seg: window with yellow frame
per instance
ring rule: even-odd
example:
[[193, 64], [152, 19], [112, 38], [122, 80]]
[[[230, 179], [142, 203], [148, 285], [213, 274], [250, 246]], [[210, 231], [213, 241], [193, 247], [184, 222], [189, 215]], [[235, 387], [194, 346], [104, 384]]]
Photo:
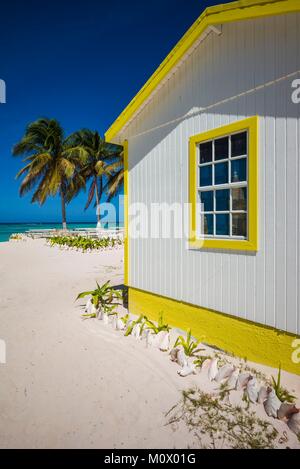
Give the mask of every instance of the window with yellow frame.
[[190, 137], [190, 246], [194, 248], [224, 249], [258, 251], [258, 134], [259, 118], [255, 116]]

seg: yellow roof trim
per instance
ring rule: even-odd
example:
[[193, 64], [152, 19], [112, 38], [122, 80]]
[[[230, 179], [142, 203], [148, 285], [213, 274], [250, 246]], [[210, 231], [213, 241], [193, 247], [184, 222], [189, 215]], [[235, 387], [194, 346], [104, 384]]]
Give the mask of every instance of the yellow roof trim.
[[176, 64], [180, 61], [190, 48], [209, 26], [217, 24], [253, 19], [263, 17], [296, 12], [300, 11], [300, 0], [240, 0], [231, 3], [219, 5], [207, 8], [194, 23], [177, 44], [149, 79], [107, 131], [105, 135], [106, 141], [112, 142], [116, 136], [133, 116], [140, 107], [150, 96], [156, 88], [168, 74]]

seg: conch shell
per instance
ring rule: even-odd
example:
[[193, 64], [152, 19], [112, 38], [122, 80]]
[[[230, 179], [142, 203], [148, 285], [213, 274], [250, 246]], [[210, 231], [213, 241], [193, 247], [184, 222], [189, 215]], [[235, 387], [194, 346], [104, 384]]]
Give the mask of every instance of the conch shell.
[[258, 403], [261, 404], [262, 404], [267, 400], [268, 396], [268, 392], [266, 387], [262, 386], [259, 391], [258, 396]]
[[237, 369], [235, 369], [229, 377], [226, 383], [227, 388], [231, 389], [235, 389], [236, 387], [239, 375], [239, 370]]
[[277, 417], [281, 420], [286, 418], [287, 419], [291, 418], [293, 414], [295, 414], [299, 413], [299, 411], [294, 404], [286, 403], [282, 403], [277, 413]]
[[132, 331], [132, 336], [136, 338], [136, 339], [140, 339], [141, 337], [141, 326], [138, 322], [138, 324], [135, 324]]
[[109, 322], [109, 318], [107, 313], [103, 313], [103, 323], [107, 325]]
[[171, 361], [176, 362], [177, 362], [177, 355], [179, 350], [178, 348], [174, 348], [170, 351], [170, 355]]
[[241, 373], [238, 377], [236, 387], [237, 390], [240, 390], [245, 389], [251, 376], [249, 373]]
[[193, 364], [189, 364], [187, 363], [178, 373], [181, 377], [185, 377], [191, 375], [191, 374], [195, 374], [195, 366]]
[[292, 432], [294, 432], [299, 438], [300, 432], [300, 413], [298, 408], [298, 412], [293, 414], [289, 419], [287, 423], [288, 426]]
[[220, 368], [215, 378], [216, 382], [220, 383], [223, 380], [230, 377], [234, 370], [234, 368], [233, 366], [229, 364], [226, 364]]
[[157, 338], [156, 334], [154, 334], [151, 330], [147, 330], [146, 333], [146, 345], [147, 347], [151, 346], [156, 345]]
[[179, 365], [179, 366], [183, 367], [187, 366], [188, 362], [187, 358], [185, 354], [184, 350], [180, 349], [177, 354], [177, 362]]
[[91, 309], [93, 304], [91, 299], [88, 299], [87, 304], [86, 302], [85, 313], [90, 314], [91, 314]]
[[158, 346], [161, 351], [167, 351], [169, 350], [170, 340], [170, 336], [169, 332], [165, 331], [163, 331], [158, 334]]
[[277, 413], [281, 406], [281, 402], [278, 398], [276, 394], [274, 389], [270, 388], [268, 388], [267, 393], [268, 391], [268, 396], [266, 401], [264, 403], [264, 407], [266, 412], [269, 417], [272, 417], [277, 418]]
[[125, 329], [126, 325], [122, 320], [118, 318], [116, 322], [116, 329], [119, 331], [121, 331]]
[[257, 402], [258, 397], [258, 393], [259, 393], [257, 385], [257, 381], [255, 377], [251, 377], [248, 382], [246, 388], [248, 397], [250, 401], [251, 402], [253, 403]]
[[117, 315], [113, 315], [112, 320], [112, 325], [113, 329], [117, 329], [117, 321], [118, 319]]
[[208, 369], [208, 377], [210, 381], [213, 381], [216, 377], [218, 373], [218, 360], [216, 357], [214, 360], [213, 358]]

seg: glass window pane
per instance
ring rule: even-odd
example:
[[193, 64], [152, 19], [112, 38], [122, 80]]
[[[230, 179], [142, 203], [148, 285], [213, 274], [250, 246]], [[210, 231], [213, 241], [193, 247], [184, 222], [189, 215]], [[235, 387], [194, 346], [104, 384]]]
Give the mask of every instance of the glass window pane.
[[247, 215], [245, 214], [232, 214], [232, 235], [235, 236], [240, 236], [247, 237]]
[[235, 182], [246, 181], [247, 177], [247, 161], [246, 157], [241, 159], [232, 161], [231, 164], [231, 182]]
[[229, 139], [230, 138], [226, 137], [217, 140], [216, 139], [214, 143], [215, 147], [215, 160], [228, 159], [229, 147]]
[[201, 192], [201, 204], [203, 204], [201, 207], [201, 211], [207, 212], [209, 211], [213, 211], [213, 191], [203, 191], [205, 192]]
[[212, 142], [205, 142], [207, 143], [200, 144], [200, 162], [201, 164], [211, 162], [212, 160]]
[[246, 211], [247, 209], [247, 188], [235, 188], [237, 189], [232, 189], [232, 210], [241, 210]]
[[247, 154], [247, 132], [243, 132], [243, 133], [236, 134], [231, 136], [231, 156], [233, 157], [245, 155]]
[[212, 167], [213, 166], [210, 165], [206, 166], [200, 167], [200, 185], [201, 187], [210, 186], [212, 185]]
[[219, 163], [215, 165], [215, 183], [216, 185], [220, 184], [224, 184], [228, 183], [228, 164], [227, 162], [225, 163]]
[[229, 234], [229, 214], [218, 214], [220, 215], [216, 215], [216, 235], [222, 236], [228, 236]]
[[225, 211], [229, 210], [230, 193], [229, 189], [225, 189], [227, 190], [217, 190], [216, 193], [216, 211]]
[[215, 217], [211, 214], [205, 214], [203, 217], [202, 221], [203, 225], [202, 230], [203, 230], [203, 234], [209, 235], [213, 235], [214, 230], [213, 221], [213, 217]]

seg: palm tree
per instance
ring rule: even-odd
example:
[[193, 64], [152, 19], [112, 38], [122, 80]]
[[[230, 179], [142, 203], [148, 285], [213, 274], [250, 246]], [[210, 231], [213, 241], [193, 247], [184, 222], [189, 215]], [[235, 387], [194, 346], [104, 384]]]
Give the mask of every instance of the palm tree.
[[88, 193], [87, 201], [84, 209], [87, 210], [94, 199], [97, 209], [97, 227], [101, 226], [99, 207], [104, 190], [104, 186], [106, 182], [107, 178], [111, 176], [110, 166], [113, 161], [117, 160], [122, 149], [120, 146], [106, 143], [97, 131], [92, 131], [88, 129], [83, 129], [71, 135], [70, 141], [74, 147], [81, 148], [86, 157], [81, 173], [86, 181], [91, 181]]
[[108, 164], [107, 164], [105, 169], [108, 173], [108, 177], [107, 182], [104, 188], [108, 195], [108, 200], [110, 200], [116, 195], [117, 195], [122, 188], [124, 184], [124, 152], [120, 151], [114, 160]]
[[61, 199], [62, 221], [63, 229], [67, 229], [66, 216], [66, 206], [70, 201], [85, 185], [84, 179], [80, 172], [85, 156], [80, 148], [73, 147], [70, 139], [65, 138], [63, 129], [56, 119], [42, 118], [30, 124], [29, 124], [22, 139], [13, 147], [13, 156], [24, 156], [23, 162], [27, 164], [19, 171], [16, 178], [24, 177], [20, 187], [20, 196], [23, 196], [35, 188], [31, 201], [32, 203], [37, 202], [42, 206], [48, 197], [59, 194]]

